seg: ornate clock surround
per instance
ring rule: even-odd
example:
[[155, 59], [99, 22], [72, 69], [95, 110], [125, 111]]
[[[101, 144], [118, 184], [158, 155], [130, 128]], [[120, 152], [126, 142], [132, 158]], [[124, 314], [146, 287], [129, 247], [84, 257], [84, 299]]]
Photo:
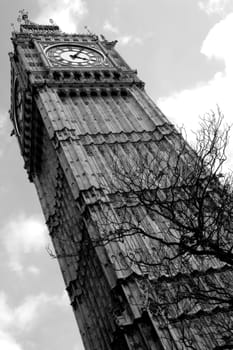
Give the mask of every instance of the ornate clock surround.
[[58, 41], [42, 42], [42, 40], [39, 44], [37, 41], [36, 45], [40, 52], [45, 65], [51, 70], [58, 69], [67, 70], [71, 70], [100, 69], [114, 69], [114, 65], [106, 52], [98, 43], [85, 41]]
[[105, 65], [106, 56], [101, 52], [95, 48], [82, 45], [74, 43], [58, 43], [60, 44], [55, 44], [46, 48], [45, 51], [46, 56], [52, 66], [63, 66], [76, 68], [87, 67], [93, 67]]

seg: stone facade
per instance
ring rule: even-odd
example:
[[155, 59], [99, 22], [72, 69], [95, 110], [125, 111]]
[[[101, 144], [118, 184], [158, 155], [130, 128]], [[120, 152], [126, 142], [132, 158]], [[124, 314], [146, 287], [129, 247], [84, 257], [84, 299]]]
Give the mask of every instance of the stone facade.
[[[178, 326], [162, 326], [161, 316], [156, 317], [148, 305], [146, 298], [147, 289], [145, 280], [150, 274], [124, 262], [125, 250], [134, 252], [139, 248], [143, 255], [155, 259], [154, 252], [156, 248], [153, 241], [141, 236], [128, 237], [123, 241], [112, 241], [105, 245], [93, 244], [100, 235], [103, 206], [114, 204], [115, 194], [106, 194], [101, 187], [103, 183], [107, 186], [111, 183], [112, 161], [116, 152], [126, 159], [130, 154], [138, 157], [149, 156], [156, 158], [158, 152], [166, 152], [176, 142], [177, 134], [174, 128], [145, 92], [143, 83], [114, 49], [115, 42], [108, 42], [103, 38], [88, 34], [70, 35], [63, 33], [55, 26], [38, 26], [27, 20], [21, 26], [20, 31], [13, 33], [14, 52], [11, 56], [12, 96], [11, 116], [29, 178], [35, 184], [73, 309], [83, 340], [86, 350], [128, 350], [139, 349], [144, 350], [189, 349], [179, 341], [182, 333]], [[81, 67], [72, 67], [51, 65], [45, 54], [46, 48], [58, 43], [67, 44], [77, 44], [96, 49], [104, 54], [107, 62], [105, 66]], [[196, 349], [213, 349], [211, 337], [203, 339], [193, 332], [190, 336], [197, 345]], [[16, 88], [19, 92], [23, 105], [22, 117], [17, 114]], [[145, 219], [145, 225], [156, 230], [159, 224], [154, 217]], [[208, 327], [204, 319], [203, 324]]]

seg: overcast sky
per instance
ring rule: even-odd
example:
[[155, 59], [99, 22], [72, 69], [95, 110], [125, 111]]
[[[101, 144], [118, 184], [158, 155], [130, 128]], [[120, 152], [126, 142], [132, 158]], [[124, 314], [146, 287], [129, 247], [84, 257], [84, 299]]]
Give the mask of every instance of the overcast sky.
[[[33, 185], [28, 182], [15, 137], [9, 137], [12, 126], [7, 118], [10, 104], [10, 70], [7, 53], [11, 50], [10, 35], [12, 22], [17, 24], [18, 11], [24, 8], [28, 10], [32, 21], [47, 23], [51, 17], [66, 32], [84, 32], [84, 25], [97, 34], [103, 34], [110, 39], [118, 39], [117, 48], [132, 68], [137, 69], [140, 78], [146, 82], [147, 92], [169, 118], [177, 125], [184, 125], [189, 130], [196, 130], [198, 122], [198, 117], [218, 104], [224, 113], [228, 123], [232, 124], [233, 58], [232, 38], [233, 34], [233, 0], [73, 0], [0, 0], [0, 31], [1, 41], [0, 67], [1, 71], [0, 88], [0, 198], [1, 205], [0, 216], [0, 256], [1, 260], [0, 269], [1, 276], [0, 295], [0, 350], [83, 350], [81, 342], [56, 261], [50, 258], [46, 250], [48, 237], [40, 207]], [[229, 167], [232, 160], [233, 152], [229, 152]]]

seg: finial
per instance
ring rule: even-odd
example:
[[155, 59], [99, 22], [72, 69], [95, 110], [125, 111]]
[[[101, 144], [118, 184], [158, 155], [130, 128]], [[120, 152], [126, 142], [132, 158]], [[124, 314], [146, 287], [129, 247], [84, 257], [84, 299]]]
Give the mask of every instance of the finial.
[[102, 44], [108, 49], [110, 49], [114, 48], [118, 41], [116, 40], [112, 41], [108, 41], [104, 36], [105, 35], [100, 35], [100, 36], [102, 40]]
[[19, 23], [23, 22], [25, 24], [30, 24], [30, 21], [28, 17], [28, 11], [27, 11], [24, 9], [23, 9], [19, 11], [19, 14], [17, 20]]
[[98, 37], [95, 33], [91, 32], [87, 26], [84, 26], [85, 29], [89, 35], [93, 37], [93, 39], [98, 40]]
[[107, 40], [104, 35], [101, 34], [100, 37], [105, 43]]
[[88, 33], [88, 34], [93, 36], [95, 34], [91, 32], [87, 26], [84, 26], [84, 27]]
[[52, 18], [51, 19], [50, 17], [49, 22], [51, 25], [56, 25], [56, 24]]

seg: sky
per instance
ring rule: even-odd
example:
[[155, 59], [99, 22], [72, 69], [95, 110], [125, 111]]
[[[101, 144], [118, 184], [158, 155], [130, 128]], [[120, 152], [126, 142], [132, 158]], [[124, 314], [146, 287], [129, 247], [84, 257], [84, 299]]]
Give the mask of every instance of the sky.
[[[10, 104], [10, 70], [8, 54], [12, 49], [10, 39], [13, 22], [17, 28], [18, 11], [22, 9], [28, 10], [30, 19], [38, 23], [48, 23], [51, 17], [65, 32], [85, 32], [85, 25], [92, 32], [105, 35], [109, 40], [118, 40], [117, 49], [133, 69], [137, 69], [139, 77], [145, 82], [147, 92], [170, 120], [176, 125], [185, 127], [189, 138], [198, 127], [199, 116], [211, 110], [216, 110], [217, 103], [225, 115], [225, 123], [232, 125], [233, 99], [231, 95], [233, 90], [233, 0], [227, 0], [57, 0], [0, 0], [0, 40], [1, 44], [0, 63], [0, 215], [0, 272], [1, 276], [0, 291], [0, 349], [9, 350], [83, 350], [82, 344], [68, 299], [56, 259], [51, 258], [46, 249], [50, 243], [37, 196], [33, 185], [28, 181], [15, 137], [9, 137], [12, 127], [8, 115]], [[233, 139], [229, 143], [227, 170], [231, 169], [233, 161]]]

